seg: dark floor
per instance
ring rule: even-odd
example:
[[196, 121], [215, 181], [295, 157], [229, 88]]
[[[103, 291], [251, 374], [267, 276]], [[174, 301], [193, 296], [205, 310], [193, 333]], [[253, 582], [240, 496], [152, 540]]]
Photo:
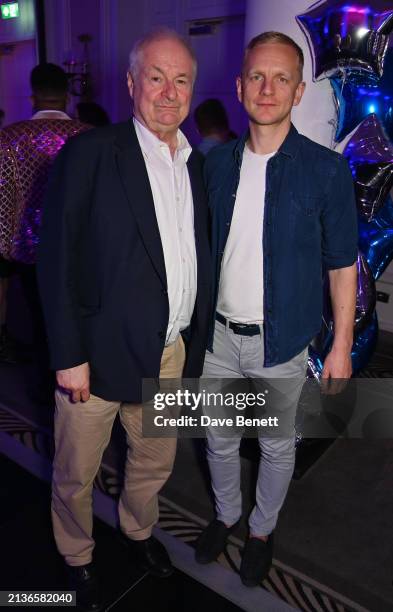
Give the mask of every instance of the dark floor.
[[[68, 590], [63, 562], [56, 549], [52, 534], [49, 509], [50, 489], [48, 485], [31, 475], [0, 453], [0, 472], [1, 476], [0, 499], [0, 540], [1, 544], [0, 563], [0, 590]], [[219, 612], [240, 612], [239, 608], [178, 570], [169, 579], [161, 580], [153, 577], [140, 570], [129, 561], [126, 547], [117, 539], [115, 531], [100, 521], [95, 519], [95, 537], [97, 542], [95, 557], [107, 606], [114, 612], [145, 610], [149, 612], [156, 610], [163, 612], [198, 612], [204, 610]]]

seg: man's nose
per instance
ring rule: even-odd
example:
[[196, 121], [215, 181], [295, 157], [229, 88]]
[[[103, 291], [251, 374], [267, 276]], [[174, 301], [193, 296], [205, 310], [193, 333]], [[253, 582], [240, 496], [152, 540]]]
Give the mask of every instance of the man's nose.
[[261, 84], [260, 93], [264, 95], [272, 95], [274, 92], [274, 86], [273, 79], [269, 78], [266, 77]]
[[174, 100], [177, 96], [177, 90], [173, 82], [169, 81], [171, 80], [166, 80], [163, 91], [163, 95], [168, 99], [170, 100]]

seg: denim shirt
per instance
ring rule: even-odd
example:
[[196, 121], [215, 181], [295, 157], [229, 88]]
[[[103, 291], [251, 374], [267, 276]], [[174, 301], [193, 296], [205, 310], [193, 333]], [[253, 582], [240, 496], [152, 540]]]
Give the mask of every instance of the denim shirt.
[[[293, 124], [286, 138], [276, 154], [267, 163], [263, 229], [264, 311], [264, 366], [269, 367], [286, 362], [303, 350], [321, 328], [323, 295], [322, 288], [323, 273], [328, 270], [351, 266], [357, 258], [357, 219], [353, 180], [348, 164], [343, 156], [310, 140], [298, 133]], [[222, 258], [230, 229], [240, 175], [244, 147], [249, 136], [248, 132], [236, 140], [217, 147], [208, 154], [205, 164], [205, 180], [208, 194], [212, 228], [213, 284], [213, 305], [208, 349], [213, 352], [214, 325]]]

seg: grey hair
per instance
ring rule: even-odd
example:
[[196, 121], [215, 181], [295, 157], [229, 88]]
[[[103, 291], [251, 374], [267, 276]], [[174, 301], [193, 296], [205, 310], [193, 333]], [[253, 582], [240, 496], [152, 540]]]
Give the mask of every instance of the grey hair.
[[164, 39], [171, 39], [176, 41], [182, 45], [189, 54], [193, 63], [193, 82], [195, 81], [197, 70], [197, 59], [195, 53], [188, 40], [173, 30], [165, 26], [160, 26], [151, 30], [146, 34], [137, 40], [134, 44], [129, 55], [129, 72], [133, 78], [137, 75], [139, 67], [140, 59], [142, 53], [145, 46], [154, 41]]

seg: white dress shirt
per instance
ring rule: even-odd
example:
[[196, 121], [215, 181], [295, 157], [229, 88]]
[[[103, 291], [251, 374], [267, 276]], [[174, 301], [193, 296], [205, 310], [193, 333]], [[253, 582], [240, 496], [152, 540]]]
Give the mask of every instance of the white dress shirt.
[[197, 270], [194, 229], [194, 209], [190, 181], [186, 163], [192, 150], [187, 140], [181, 131], [177, 133], [178, 145], [173, 159], [168, 145], [160, 140], [134, 117], [134, 124], [139, 144], [143, 153], [151, 187], [163, 251], [166, 271], [169, 306], [169, 318], [166, 339], [166, 346], [176, 341], [180, 331], [189, 326], [195, 303], [197, 283]]
[[275, 153], [265, 155], [255, 154], [246, 146], [244, 150], [239, 182], [229, 235], [226, 244], [221, 267], [217, 311], [231, 321], [248, 324], [263, 322], [263, 230], [266, 170], [267, 162]]

